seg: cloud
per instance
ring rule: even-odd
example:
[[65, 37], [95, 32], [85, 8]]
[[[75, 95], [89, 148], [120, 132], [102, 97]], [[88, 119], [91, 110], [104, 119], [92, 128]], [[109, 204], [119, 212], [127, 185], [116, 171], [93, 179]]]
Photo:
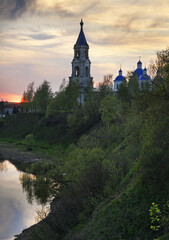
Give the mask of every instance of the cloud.
[[3, 19], [15, 19], [21, 16], [22, 14], [28, 10], [33, 9], [36, 3], [36, 0], [1, 0], [0, 3], [0, 18]]
[[29, 35], [32, 39], [39, 40], [46, 40], [55, 38], [55, 36], [54, 35], [46, 34], [31, 34], [33, 35]]
[[[71, 74], [71, 63], [73, 56], [73, 47], [79, 34], [80, 26], [80, 19], [83, 18], [85, 24], [84, 29], [87, 41], [90, 47], [90, 51], [89, 55], [92, 62], [92, 77], [97, 77], [98, 81], [102, 79], [102, 75], [112, 71], [111, 64], [114, 64], [116, 69], [116, 64], [123, 63], [129, 69], [133, 69], [137, 60], [137, 56], [145, 56], [146, 60], [158, 50], [164, 48], [169, 40], [169, 20], [168, 13], [169, 9], [168, 0], [161, 0], [160, 5], [158, 0], [108, 0], [104, 1], [98, 0], [73, 0], [55, 0], [0, 0], [0, 41], [1, 49], [0, 64], [1, 62], [0, 70], [1, 80], [0, 78], [1, 91], [3, 85], [7, 87], [3, 91], [7, 91], [9, 84], [6, 83], [13, 82], [10, 90], [17, 94], [22, 93], [28, 83], [35, 79], [38, 84], [45, 78], [52, 82], [55, 91], [57, 90], [56, 85], [56, 79], [60, 79], [67, 77]], [[95, 67], [99, 63], [106, 63], [102, 66]], [[132, 56], [136, 57], [134, 61]]]
[[15, 6], [11, 11], [11, 17], [14, 18], [21, 15], [26, 9], [26, 0], [18, 0], [15, 2]]
[[82, 12], [79, 14], [83, 15], [84, 11], [86, 13], [92, 12], [92, 13], [98, 10], [97, 6], [101, 5], [100, 4], [99, 1], [90, 1], [89, 6], [87, 3], [87, 7], [85, 3], [85, 7], [86, 6], [83, 10], [83, 14]]
[[155, 29], [162, 28], [167, 28], [168, 30], [169, 24], [169, 18], [161, 19], [163, 18], [159, 18], [155, 19], [146, 27]]
[[118, 20], [114, 23], [112, 27], [117, 29], [120, 30], [127, 32], [133, 32], [138, 31], [137, 26], [138, 28], [137, 22], [142, 19], [140, 19], [139, 15], [135, 14], [136, 15], [131, 15], [123, 14], [125, 15], [121, 15]]
[[98, 37], [99, 33], [98, 35], [96, 34], [90, 38], [90, 42], [93, 44], [101, 45], [106, 47], [121, 46], [129, 46], [133, 45], [133, 47], [136, 47], [141, 49], [144, 46], [146, 49], [148, 44], [150, 49], [157, 44], [159, 45], [160, 41], [162, 43], [166, 37], [164, 33], [161, 32], [160, 36], [155, 33], [150, 31], [149, 33], [145, 32], [139, 32], [136, 34], [131, 33], [125, 34], [122, 32], [116, 32], [116, 34], [114, 35], [108, 33], [104, 36], [102, 37]]

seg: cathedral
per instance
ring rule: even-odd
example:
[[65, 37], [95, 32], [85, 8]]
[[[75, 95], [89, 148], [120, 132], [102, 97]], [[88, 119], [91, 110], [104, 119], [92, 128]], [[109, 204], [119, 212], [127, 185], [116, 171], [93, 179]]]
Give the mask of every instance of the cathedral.
[[[80, 32], [76, 42], [74, 46], [74, 57], [72, 61], [72, 73], [70, 77], [69, 78], [69, 82], [73, 81], [77, 81], [80, 85], [80, 89], [81, 93], [78, 99], [78, 104], [83, 104], [84, 102], [84, 98], [86, 89], [90, 86], [93, 90], [93, 78], [92, 78], [90, 73], [91, 63], [89, 57], [89, 46], [86, 40], [83, 28], [84, 23], [81, 19], [80, 26]], [[142, 63], [139, 58], [139, 60], [137, 63], [137, 67], [133, 73], [137, 78], [140, 87], [146, 82], [151, 80], [149, 75], [147, 74], [147, 70], [146, 68], [142, 69]], [[118, 91], [118, 88], [121, 83], [125, 80], [125, 78], [122, 74], [122, 71], [120, 67], [119, 74], [115, 79], [114, 82], [114, 92]]]
[[69, 81], [78, 81], [80, 85], [81, 91], [80, 97], [78, 98], [78, 102], [79, 104], [83, 104], [84, 102], [84, 97], [86, 88], [90, 86], [93, 88], [93, 79], [91, 76], [90, 71], [91, 63], [89, 57], [89, 46], [86, 40], [85, 35], [83, 29], [84, 22], [81, 20], [80, 25], [80, 32], [76, 42], [74, 46], [74, 57], [72, 63], [72, 73], [70, 77], [69, 76]]
[[[151, 79], [149, 75], [148, 76], [146, 66], [143, 70], [142, 65], [142, 63], [139, 58], [139, 61], [137, 63], [137, 67], [133, 73], [137, 78], [138, 79], [139, 87], [143, 86], [143, 84], [150, 81]], [[122, 71], [120, 67], [119, 74], [115, 79], [114, 82], [114, 92], [118, 91], [118, 88], [121, 83], [125, 80], [124, 76], [122, 75]]]

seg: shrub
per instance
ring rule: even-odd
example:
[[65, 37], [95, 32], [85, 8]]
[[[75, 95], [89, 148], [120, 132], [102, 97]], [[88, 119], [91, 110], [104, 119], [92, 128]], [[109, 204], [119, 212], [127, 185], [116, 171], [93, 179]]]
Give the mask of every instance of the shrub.
[[32, 150], [32, 146], [33, 148], [35, 146], [35, 142], [34, 135], [33, 134], [29, 134], [27, 135], [26, 135], [24, 140], [22, 142], [27, 148], [27, 150]]

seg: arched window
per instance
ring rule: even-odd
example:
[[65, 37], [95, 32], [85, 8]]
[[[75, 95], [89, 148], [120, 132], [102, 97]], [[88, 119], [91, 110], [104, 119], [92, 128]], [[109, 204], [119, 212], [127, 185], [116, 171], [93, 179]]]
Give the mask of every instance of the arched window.
[[78, 58], [80, 57], [80, 52], [81, 51], [77, 50], [75, 52], [75, 57]]
[[77, 65], [75, 68], [75, 76], [78, 77], [80, 72], [79, 69], [79, 67]]
[[86, 67], [86, 76], [88, 76], [88, 71], [89, 73], [88, 68], [88, 67]]

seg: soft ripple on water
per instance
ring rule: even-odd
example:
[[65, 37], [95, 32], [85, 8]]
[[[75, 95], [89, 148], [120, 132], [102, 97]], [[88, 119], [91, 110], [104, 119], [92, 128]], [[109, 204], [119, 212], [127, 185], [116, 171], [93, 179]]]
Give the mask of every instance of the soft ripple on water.
[[35, 224], [36, 213], [37, 209], [42, 209], [43, 206], [38, 204], [36, 200], [32, 200], [32, 204], [28, 203], [27, 197], [25, 192], [23, 191], [22, 186], [19, 180], [20, 176], [22, 173], [17, 170], [16, 167], [7, 160], [0, 162], [0, 240], [13, 240], [15, 234], [19, 234], [24, 229], [31, 226], [31, 225]]

